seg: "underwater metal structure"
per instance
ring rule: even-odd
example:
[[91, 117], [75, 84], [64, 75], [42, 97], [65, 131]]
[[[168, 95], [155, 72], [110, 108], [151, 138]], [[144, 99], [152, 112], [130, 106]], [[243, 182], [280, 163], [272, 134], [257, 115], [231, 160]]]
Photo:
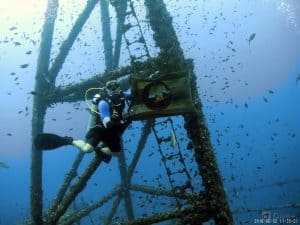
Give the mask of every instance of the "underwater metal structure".
[[[234, 224], [210, 140], [208, 130], [196, 86], [196, 77], [193, 71], [193, 61], [185, 58], [172, 24], [172, 19], [167, 10], [163, 0], [144, 0], [144, 4], [147, 10], [147, 19], [154, 33], [153, 38], [160, 51], [157, 57], [151, 58], [142, 32], [139, 41], [144, 47], [145, 54], [138, 57], [134, 56], [130, 53], [130, 42], [126, 37], [126, 32], [130, 32], [130, 27], [126, 22], [126, 16], [130, 15], [136, 18], [136, 14], [134, 10], [134, 4], [129, 0], [114, 0], [109, 2], [104, 0], [88, 0], [86, 6], [76, 21], [67, 38], [62, 44], [58, 54], [50, 68], [50, 54], [55, 21], [58, 8], [58, 0], [48, 0], [41, 40], [40, 50], [36, 75], [35, 92], [33, 103], [32, 140], [39, 133], [43, 132], [46, 110], [52, 104], [59, 102], [72, 102], [84, 100], [84, 90], [94, 86], [96, 81], [104, 84], [108, 80], [121, 78], [127, 75], [142, 72], [145, 77], [158, 70], [162, 73], [173, 73], [179, 71], [184, 71], [191, 76], [191, 89], [196, 111], [191, 113], [182, 115], [185, 122], [184, 126], [192, 143], [204, 190], [197, 193], [184, 191], [192, 188], [190, 183], [180, 189], [167, 190], [143, 185], [131, 185], [131, 178], [148, 137], [156, 124], [154, 119], [150, 119], [143, 123], [142, 133], [140, 138], [131, 164], [127, 167], [124, 151], [118, 159], [121, 178], [121, 184], [117, 186], [109, 193], [97, 201], [71, 214], [66, 215], [67, 210], [76, 197], [85, 187], [89, 179], [102, 162], [96, 154], [82, 174], [77, 177], [77, 170], [84, 156], [83, 152], [78, 154], [49, 209], [43, 209], [42, 171], [42, 151], [37, 151], [32, 143], [31, 170], [31, 185], [30, 189], [31, 211], [30, 223], [34, 225], [73, 224], [79, 220], [115, 197], [112, 208], [103, 224], [111, 224], [112, 219], [122, 199], [125, 203], [125, 211], [129, 221], [122, 221], [122, 224], [151, 224], [172, 219], [178, 219], [181, 224], [201, 224], [212, 219], [217, 225]], [[73, 44], [96, 4], [100, 4], [106, 71], [102, 74], [94, 75], [90, 78], [79, 83], [66, 87], [56, 87], [55, 83], [57, 76]], [[130, 191], [139, 191], [159, 196], [167, 196], [185, 200], [188, 204], [182, 205], [178, 204], [176, 208], [166, 213], [158, 213], [147, 217], [135, 218]], [[115, 40], [115, 47], [113, 52], [112, 41], [109, 18], [109, 3], [115, 8], [117, 15], [117, 30]], [[130, 66], [118, 67], [122, 38], [124, 38], [131, 58]], [[174, 171], [167, 170], [169, 178]], [[162, 161], [166, 160], [162, 154]]]

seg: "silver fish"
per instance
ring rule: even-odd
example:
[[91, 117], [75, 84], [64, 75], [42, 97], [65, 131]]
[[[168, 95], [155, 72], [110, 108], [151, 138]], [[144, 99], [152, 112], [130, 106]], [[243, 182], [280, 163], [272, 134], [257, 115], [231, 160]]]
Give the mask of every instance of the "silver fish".
[[296, 78], [296, 83], [297, 85], [300, 80], [300, 73], [299, 73]]
[[3, 162], [0, 162], [0, 167], [3, 168], [8, 169], [9, 167], [10, 166]]
[[250, 41], [251, 43], [252, 39], [253, 41], [256, 35], [256, 33], [252, 33], [249, 38], [248, 43], [249, 41], [249, 45], [250, 45]]

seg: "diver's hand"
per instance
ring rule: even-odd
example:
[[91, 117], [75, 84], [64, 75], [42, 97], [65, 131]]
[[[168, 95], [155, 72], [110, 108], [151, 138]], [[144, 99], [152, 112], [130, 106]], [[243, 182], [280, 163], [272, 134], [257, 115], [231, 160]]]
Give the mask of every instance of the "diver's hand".
[[130, 123], [130, 121], [120, 120], [111, 120], [111, 121], [107, 123], [107, 128], [110, 129], [116, 129], [119, 131], [117, 132], [123, 133]]
[[130, 125], [132, 122], [130, 119], [124, 119], [122, 120], [124, 125], [125, 127], [126, 125], [126, 127]]
[[130, 124], [132, 121], [128, 119], [126, 119], [122, 120], [122, 124], [121, 122], [122, 126], [121, 131], [123, 133]]

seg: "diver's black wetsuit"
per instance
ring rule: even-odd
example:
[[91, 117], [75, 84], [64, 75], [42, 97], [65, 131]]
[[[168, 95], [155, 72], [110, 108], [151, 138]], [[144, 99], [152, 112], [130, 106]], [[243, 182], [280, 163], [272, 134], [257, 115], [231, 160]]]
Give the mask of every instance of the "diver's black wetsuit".
[[114, 121], [115, 125], [111, 127], [105, 128], [103, 124], [101, 123], [94, 127], [89, 130], [86, 136], [86, 142], [90, 144], [96, 149], [96, 148], [101, 141], [103, 142], [105, 146], [109, 147], [112, 152], [120, 152], [121, 150], [121, 136], [125, 130], [129, 123], [126, 123], [122, 124], [118, 121]]
[[[91, 128], [86, 135], [86, 142], [92, 145], [96, 150], [99, 143], [102, 142], [104, 146], [100, 147], [107, 147], [113, 152], [120, 152], [122, 148], [121, 143], [121, 137], [123, 133], [129, 124], [130, 122], [123, 120], [123, 111], [125, 107], [125, 97], [128, 101], [130, 98], [130, 92], [123, 92], [120, 90], [116, 90], [109, 95], [102, 96], [93, 104], [96, 104], [100, 115], [93, 115], [97, 117], [96, 121], [96, 126]], [[110, 120], [105, 127], [103, 121], [107, 116]], [[101, 107], [101, 102], [108, 107], [105, 108]]]

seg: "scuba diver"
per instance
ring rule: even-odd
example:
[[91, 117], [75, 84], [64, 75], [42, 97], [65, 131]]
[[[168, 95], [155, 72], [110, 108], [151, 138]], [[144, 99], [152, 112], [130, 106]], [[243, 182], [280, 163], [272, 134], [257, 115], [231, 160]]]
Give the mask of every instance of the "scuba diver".
[[[92, 102], [91, 113], [92, 115], [90, 128], [86, 135], [86, 140], [73, 140], [71, 143], [85, 153], [89, 153], [94, 151], [101, 156], [103, 161], [108, 163], [112, 157], [112, 153], [117, 153], [121, 151], [121, 136], [129, 124], [130, 122], [123, 118], [123, 111], [125, 107], [125, 102], [130, 99], [130, 93], [124, 92], [120, 89], [119, 83], [115, 80], [107, 81], [105, 88], [99, 88], [99, 93], [94, 96]], [[102, 142], [100, 147], [97, 146]]]
[[113, 153], [118, 153], [122, 150], [121, 141], [121, 136], [130, 123], [130, 121], [124, 119], [123, 112], [125, 105], [130, 99], [130, 91], [124, 92], [120, 89], [119, 83], [115, 80], [111, 80], [106, 83], [105, 87], [101, 88], [96, 88], [100, 91], [92, 98], [91, 115], [89, 125], [89, 129], [84, 140], [74, 140], [70, 137], [63, 137], [53, 134], [44, 133], [37, 135], [34, 142], [37, 150], [46, 150], [53, 149], [65, 145], [73, 145], [80, 149], [83, 153], [89, 153], [94, 151], [101, 157], [102, 161], [109, 163]]

